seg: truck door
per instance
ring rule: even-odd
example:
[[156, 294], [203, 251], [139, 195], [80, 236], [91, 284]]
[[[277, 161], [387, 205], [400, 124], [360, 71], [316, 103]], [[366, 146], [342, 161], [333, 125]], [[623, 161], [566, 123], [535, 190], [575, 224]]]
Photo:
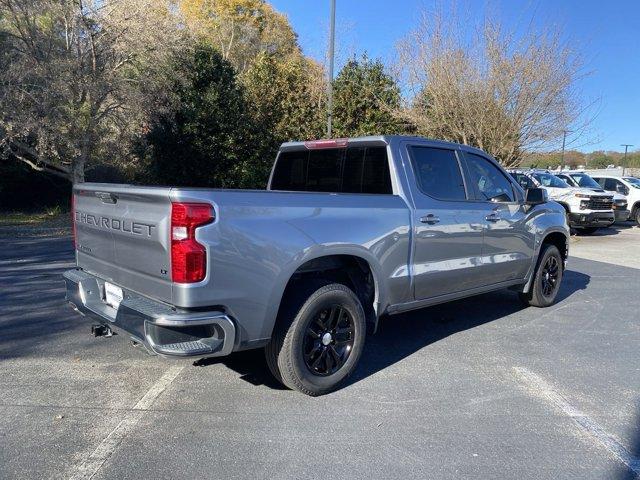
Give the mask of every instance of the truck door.
[[484, 284], [493, 284], [525, 277], [531, 265], [534, 248], [535, 234], [528, 226], [524, 204], [507, 175], [494, 162], [483, 156], [464, 151], [463, 155], [465, 160], [466, 183], [473, 196], [473, 204], [484, 213], [484, 238], [482, 254], [482, 280]]
[[460, 161], [455, 149], [416, 145], [409, 145], [406, 151], [412, 168], [407, 168], [407, 175], [416, 177], [408, 181], [418, 188], [413, 188], [414, 216], [414, 240], [412, 262], [415, 300], [419, 300], [467, 290], [481, 285], [482, 277], [480, 272], [483, 237], [484, 211], [477, 204], [468, 201]]

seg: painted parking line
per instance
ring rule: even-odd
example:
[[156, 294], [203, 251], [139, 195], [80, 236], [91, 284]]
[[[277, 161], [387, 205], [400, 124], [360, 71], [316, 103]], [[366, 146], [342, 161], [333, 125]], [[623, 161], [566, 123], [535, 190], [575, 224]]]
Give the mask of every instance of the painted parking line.
[[640, 478], [640, 458], [634, 456], [614, 437], [603, 429], [601, 425], [572, 405], [547, 382], [541, 377], [535, 373], [523, 367], [512, 367], [520, 382], [526, 387], [528, 391], [544, 401], [555, 409], [561, 412], [572, 419], [583, 431], [589, 434], [594, 441], [605, 448], [627, 466], [627, 468], [635, 474], [636, 478]]
[[167, 387], [171, 384], [184, 368], [184, 366], [176, 365], [167, 370], [163, 375], [145, 394], [125, 416], [121, 421], [101, 442], [85, 462], [75, 467], [74, 472], [69, 478], [72, 480], [85, 480], [93, 478], [100, 469], [104, 463], [115, 451], [126, 436], [133, 430], [144, 414]]

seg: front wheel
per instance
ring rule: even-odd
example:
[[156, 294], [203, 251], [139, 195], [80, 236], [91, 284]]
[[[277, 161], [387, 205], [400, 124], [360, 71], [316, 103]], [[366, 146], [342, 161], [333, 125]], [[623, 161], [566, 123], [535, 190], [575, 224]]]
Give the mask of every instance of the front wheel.
[[290, 388], [312, 396], [322, 395], [333, 390], [353, 372], [360, 358], [365, 341], [366, 327], [365, 315], [361, 303], [352, 290], [341, 284], [333, 283], [318, 287], [301, 288], [300, 293], [287, 300], [293, 308], [283, 308], [284, 315], [279, 320], [271, 340], [265, 349], [268, 364], [275, 375], [285, 385]]
[[555, 302], [560, 286], [563, 274], [563, 259], [557, 247], [549, 244], [544, 244], [540, 253], [538, 265], [534, 274], [533, 282], [528, 292], [524, 292], [520, 293], [520, 298], [525, 304], [537, 307], [547, 307], [551, 305]]

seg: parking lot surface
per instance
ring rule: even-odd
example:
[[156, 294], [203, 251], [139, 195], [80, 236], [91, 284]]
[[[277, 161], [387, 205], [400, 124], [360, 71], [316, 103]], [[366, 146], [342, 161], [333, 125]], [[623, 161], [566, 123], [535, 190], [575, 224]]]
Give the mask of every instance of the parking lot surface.
[[73, 255], [70, 238], [0, 238], [0, 478], [84, 478], [107, 479], [150, 478], [528, 478], [631, 479], [640, 475], [640, 228], [628, 226], [606, 229], [599, 235], [572, 238], [570, 258], [557, 305], [547, 309], [523, 308], [514, 292], [502, 291], [384, 319], [380, 332], [369, 338], [358, 370], [342, 390], [315, 399], [280, 388], [269, 375], [259, 350], [198, 363], [165, 360], [131, 347], [125, 335], [94, 339], [88, 324], [65, 304], [61, 273], [72, 265]]

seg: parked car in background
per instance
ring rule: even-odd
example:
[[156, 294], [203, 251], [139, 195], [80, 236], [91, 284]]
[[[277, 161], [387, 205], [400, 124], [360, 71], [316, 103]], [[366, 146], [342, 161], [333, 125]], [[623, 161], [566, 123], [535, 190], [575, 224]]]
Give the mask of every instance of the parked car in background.
[[234, 351], [264, 347], [268, 366], [281, 383], [312, 396], [334, 390], [354, 369], [362, 353], [367, 329], [374, 332], [380, 317], [504, 288], [515, 289], [526, 304], [543, 308], [555, 302], [567, 258], [569, 231], [562, 206], [548, 201], [544, 189], [522, 189], [495, 160], [480, 150], [457, 144], [402, 136], [380, 136], [282, 144], [266, 191], [157, 187], [84, 183], [73, 186], [74, 233], [77, 268], [65, 272], [67, 299], [82, 313], [101, 324], [122, 329], [152, 353], [175, 357], [206, 357], [227, 355]]
[[572, 187], [563, 180], [547, 170], [523, 170], [511, 169], [510, 173], [517, 182], [524, 188], [544, 188], [548, 193], [549, 198], [561, 204], [565, 209], [569, 226], [584, 234], [593, 234], [598, 228], [610, 226], [615, 220], [613, 209], [613, 195], [605, 192], [596, 192], [591, 189]]
[[598, 175], [593, 177], [605, 191], [613, 193], [618, 193], [626, 197], [631, 214], [630, 213], [630, 218], [635, 221], [640, 225], [640, 182], [634, 177], [618, 177], [603, 175]]
[[636, 184], [640, 186], [640, 178], [629, 176], [624, 176], [626, 177], [621, 177], [625, 180], [630, 183]]
[[[584, 172], [576, 170], [577, 171], [565, 171], [554, 174], [559, 178], [563, 180], [570, 186], [578, 188], [586, 188], [598, 192], [606, 192], [594, 179]], [[626, 197], [616, 192], [613, 192], [613, 204], [612, 206], [615, 217], [615, 221], [620, 222], [626, 222], [630, 216], [630, 211], [628, 208], [628, 203]]]

